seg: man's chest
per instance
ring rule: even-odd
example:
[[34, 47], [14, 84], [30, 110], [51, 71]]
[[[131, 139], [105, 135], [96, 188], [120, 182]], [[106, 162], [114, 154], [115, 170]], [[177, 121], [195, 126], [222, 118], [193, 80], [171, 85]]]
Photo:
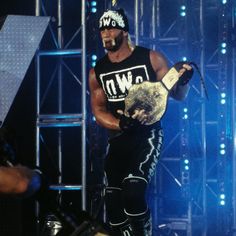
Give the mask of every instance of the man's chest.
[[136, 65], [138, 66], [134, 66], [128, 67], [124, 69], [110, 71], [106, 73], [101, 73], [99, 77], [104, 91], [106, 94], [109, 101], [122, 101], [127, 96], [129, 88], [134, 84], [139, 84], [145, 81], [149, 81], [150, 80], [148, 71], [146, 65]]

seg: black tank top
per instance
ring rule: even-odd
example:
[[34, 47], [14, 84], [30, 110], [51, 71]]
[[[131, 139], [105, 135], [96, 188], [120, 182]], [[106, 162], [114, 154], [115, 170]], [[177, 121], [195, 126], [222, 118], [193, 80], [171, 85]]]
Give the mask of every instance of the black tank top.
[[95, 67], [95, 71], [96, 77], [99, 83], [102, 87], [107, 97], [108, 103], [108, 109], [113, 115], [117, 117], [117, 110], [119, 109], [124, 110], [124, 100], [128, 93], [129, 88], [134, 84], [138, 84], [144, 81], [150, 81], [155, 82], [157, 81], [155, 72], [152, 67], [150, 60], [150, 50], [139, 46], [136, 46], [134, 50], [130, 56], [122, 61], [118, 63], [113, 63], [109, 60], [108, 55], [106, 55], [98, 61]]

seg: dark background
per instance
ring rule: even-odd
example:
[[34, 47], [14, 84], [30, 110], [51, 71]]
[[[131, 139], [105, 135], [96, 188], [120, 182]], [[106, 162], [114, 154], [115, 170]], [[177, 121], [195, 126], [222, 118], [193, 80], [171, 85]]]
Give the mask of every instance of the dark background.
[[[10, 142], [14, 147], [16, 151], [16, 162], [32, 167], [35, 167], [35, 120], [36, 116], [35, 103], [35, 86], [34, 67], [34, 63], [32, 62], [18, 92], [6, 118], [3, 126], [8, 132], [12, 138]], [[24, 200], [4, 198], [0, 198], [0, 235], [7, 236], [34, 235], [33, 231], [35, 227], [34, 215], [35, 203], [33, 199]], [[17, 1], [12, 0], [1, 2], [0, 17], [4, 17], [8, 15], [34, 15], [34, 1], [28, 0]]]
[[[10, 138], [9, 142], [14, 147], [16, 154], [15, 164], [19, 163], [35, 169], [36, 155], [36, 86], [35, 59], [34, 57], [5, 120], [2, 129], [6, 130]], [[35, 198], [20, 199], [5, 197], [0, 197], [0, 236], [36, 236]], [[88, 155], [88, 165], [89, 175], [87, 180], [89, 184], [88, 191], [88, 199], [95, 198], [92, 204], [91, 208], [97, 209], [97, 200], [96, 184], [101, 183], [101, 168], [102, 161], [97, 158], [95, 160], [94, 155], [99, 156], [103, 158], [103, 149], [98, 149], [99, 143], [104, 145], [104, 131], [97, 127], [91, 119], [89, 99], [87, 103], [88, 121], [88, 133], [87, 137]], [[81, 184], [81, 162], [80, 158], [81, 148], [80, 127], [61, 128], [63, 143], [63, 182], [71, 184]], [[57, 158], [58, 158], [57, 142], [58, 128], [51, 129], [41, 129], [41, 139], [40, 144], [41, 160], [41, 169], [44, 173], [49, 183], [56, 184], [60, 174], [58, 170]], [[81, 101], [78, 94], [81, 94], [81, 90], [68, 72], [64, 69], [63, 74], [63, 92], [65, 95], [62, 104], [64, 113], [81, 113]], [[81, 7], [79, 2], [64, 1], [64, 19], [63, 23], [64, 43], [68, 42], [74, 33], [80, 26], [80, 19]], [[35, 1], [29, 0], [18, 1], [14, 0], [4, 2], [0, 9], [0, 16], [2, 20], [8, 15], [35, 15]], [[64, 191], [61, 195], [62, 205], [70, 212], [77, 216], [80, 215], [81, 203], [81, 194], [77, 191]], [[58, 94], [57, 89], [58, 83], [55, 79], [46, 97], [46, 102], [41, 107], [41, 112], [49, 114], [57, 113], [58, 100], [56, 98]], [[46, 90], [52, 73], [58, 61], [53, 58], [43, 58], [41, 62], [42, 66], [41, 88], [43, 92]], [[57, 1], [44, 2], [46, 3], [47, 14], [51, 16], [51, 27], [56, 33], [57, 16]], [[41, 42], [41, 48], [45, 49], [56, 49], [48, 28]], [[80, 59], [74, 58], [64, 58], [64, 62], [69, 66], [74, 69], [80, 68]], [[80, 48], [80, 35], [71, 43], [70, 48]], [[44, 217], [44, 210], [41, 209], [41, 227], [43, 227]], [[98, 50], [97, 44], [90, 41], [87, 46], [93, 45], [93, 49]], [[96, 22], [92, 20], [90, 24], [92, 32]], [[92, 39], [96, 34], [89, 32], [88, 37]], [[90, 59], [91, 54], [88, 52], [88, 64]], [[81, 73], [79, 69], [76, 73]]]
[[[196, 182], [191, 183], [191, 197], [196, 200], [201, 194], [201, 179], [202, 167], [198, 157], [201, 157], [200, 126], [201, 119], [199, 110], [202, 102], [196, 89], [191, 89], [188, 100], [183, 103], [179, 103], [171, 100], [165, 117], [163, 121], [165, 134], [165, 139], [162, 163], [166, 165], [178, 179], [181, 179], [181, 161], [179, 161], [181, 144], [181, 137], [176, 138], [171, 146], [167, 146], [181, 130], [183, 124], [179, 118], [183, 115], [182, 110], [185, 106], [189, 108], [189, 130], [190, 160], [193, 166], [191, 174]], [[17, 155], [17, 161], [30, 167], [35, 167], [35, 152], [36, 84], [33, 60], [16, 96], [13, 104], [5, 121], [4, 126], [12, 135]], [[219, 168], [216, 162], [218, 157], [218, 136], [220, 125], [217, 119], [219, 115], [219, 92], [217, 86], [220, 80], [218, 68], [211, 70], [209, 66], [206, 70], [206, 84], [210, 97], [206, 104], [206, 120], [216, 125], [207, 125], [207, 164], [209, 179], [214, 180], [212, 189], [213, 194], [208, 190], [207, 195], [207, 210], [208, 224], [210, 235], [216, 235], [215, 231], [220, 227], [220, 218], [230, 218], [227, 210], [236, 206], [226, 205], [225, 215], [221, 216], [218, 195], [218, 185], [220, 181], [219, 175], [224, 168]], [[0, 198], [0, 236], [35, 235], [34, 199], [23, 200]], [[160, 186], [163, 192], [157, 196], [164, 198], [163, 203], [157, 211], [179, 217], [185, 213], [187, 200], [182, 191], [159, 164], [157, 182], [161, 181], [159, 177], [164, 179]], [[206, 59], [211, 58], [220, 44], [219, 39], [222, 33], [219, 27], [219, 15], [215, 8], [210, 6], [217, 1], [207, 1], [210, 10], [205, 8], [205, 24]], [[198, 9], [193, 4], [190, 8], [188, 35], [188, 46], [190, 50], [186, 52], [192, 61], [199, 62], [199, 25], [193, 25], [195, 14]], [[24, 15], [34, 15], [35, 2], [31, 0], [8, 0], [1, 5], [0, 12], [1, 17], [11, 14]], [[99, 148], [105, 143], [105, 133], [93, 123], [89, 123], [88, 145], [90, 145], [89, 158], [96, 156], [102, 157], [104, 150]], [[178, 17], [179, 6], [178, 1], [164, 0], [161, 3], [161, 34], [163, 34]], [[90, 57], [95, 51], [99, 58], [104, 54], [96, 31], [97, 23], [96, 19], [91, 16], [88, 22], [89, 31], [87, 35], [88, 50], [88, 67], [90, 67]], [[70, 17], [65, 17], [65, 42], [71, 37], [72, 31], [77, 29], [80, 7], [73, 4], [68, 0], [64, 2], [67, 4], [65, 14]], [[50, 160], [44, 164], [52, 167], [53, 158], [57, 156], [55, 143], [51, 143], [50, 137], [58, 135], [54, 132], [44, 130], [43, 134], [49, 146], [44, 146], [42, 151], [46, 160], [48, 156]], [[157, 44], [157, 49], [161, 48], [162, 52], [167, 55], [171, 63], [180, 60], [180, 51], [175, 49], [176, 45], [166, 45]], [[101, 181], [101, 175], [96, 175], [101, 163], [101, 159], [92, 159], [93, 164], [89, 165], [91, 172], [89, 181], [96, 183]], [[64, 132], [64, 136], [68, 141], [65, 145], [68, 150], [72, 146], [79, 146], [72, 129]], [[78, 159], [73, 159], [68, 152], [68, 159], [64, 163], [67, 168], [75, 173], [75, 165], [80, 166]], [[129, 19], [133, 21], [133, 5], [129, 1], [123, 0], [121, 6], [127, 8]], [[52, 93], [47, 106], [43, 108], [45, 112], [55, 108], [56, 100], [52, 100], [55, 93]], [[67, 96], [68, 108], [78, 107], [78, 102], [74, 101], [73, 96]], [[198, 89], [201, 85], [196, 72], [190, 85]], [[43, 72], [47, 74], [53, 67], [53, 62], [47, 60], [43, 62], [47, 70]], [[71, 95], [71, 91], [75, 89], [73, 82], [65, 84], [66, 93]], [[150, 19], [145, 19], [145, 32], [147, 36], [150, 29]], [[157, 201], [156, 191], [150, 195], [150, 202]], [[52, 168], [48, 172], [54, 180], [57, 171]], [[226, 172], [227, 180], [232, 178], [229, 164]], [[211, 59], [216, 65], [219, 61], [220, 53]], [[175, 36], [178, 29], [176, 25], [168, 36]], [[73, 174], [64, 178], [74, 181], [77, 175]], [[143, 40], [141, 46], [149, 46], [149, 40]], [[78, 67], [77, 62], [67, 59], [68, 63]], [[56, 0], [51, 0], [46, 3], [56, 6]], [[56, 15], [54, 8], [48, 13], [52, 16]], [[168, 162], [167, 158], [176, 158], [176, 161]], [[74, 42], [73, 47], [78, 47], [78, 40]], [[43, 46], [49, 46], [43, 39]], [[229, 155], [226, 163], [231, 163]], [[230, 191], [227, 191], [228, 199], [230, 198]], [[229, 102], [226, 106], [230, 107], [233, 104]], [[149, 12], [148, 5], [144, 9]], [[133, 25], [131, 25], [131, 35], [133, 31]], [[231, 184], [227, 181], [227, 187]], [[69, 195], [67, 199], [73, 199]], [[89, 194], [94, 195], [92, 190]], [[52, 151], [48, 152], [50, 146]], [[89, 102], [87, 105], [89, 110]]]

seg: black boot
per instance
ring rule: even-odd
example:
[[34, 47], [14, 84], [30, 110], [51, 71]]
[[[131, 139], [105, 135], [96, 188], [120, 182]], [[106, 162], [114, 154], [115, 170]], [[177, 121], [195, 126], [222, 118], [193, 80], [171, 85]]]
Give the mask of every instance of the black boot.
[[119, 225], [115, 226], [111, 226], [111, 236], [134, 236], [133, 232], [132, 234], [132, 229], [130, 223], [128, 221], [127, 219], [127, 221]]
[[134, 236], [152, 236], [152, 222], [150, 214], [150, 211], [148, 211], [148, 212], [140, 216], [134, 217], [129, 217], [130, 225], [131, 223], [132, 231]]

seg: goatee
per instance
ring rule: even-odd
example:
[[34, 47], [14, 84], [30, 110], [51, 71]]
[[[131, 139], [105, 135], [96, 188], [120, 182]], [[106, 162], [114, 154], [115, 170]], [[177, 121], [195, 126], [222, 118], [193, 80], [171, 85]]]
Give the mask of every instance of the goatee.
[[106, 50], [114, 52], [118, 50], [121, 46], [123, 42], [123, 32], [121, 31], [117, 36], [116, 38], [108, 41], [105, 41], [103, 38], [103, 46]]

